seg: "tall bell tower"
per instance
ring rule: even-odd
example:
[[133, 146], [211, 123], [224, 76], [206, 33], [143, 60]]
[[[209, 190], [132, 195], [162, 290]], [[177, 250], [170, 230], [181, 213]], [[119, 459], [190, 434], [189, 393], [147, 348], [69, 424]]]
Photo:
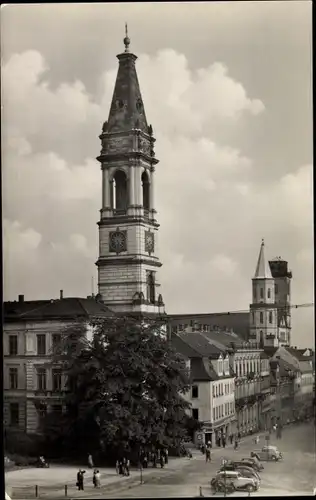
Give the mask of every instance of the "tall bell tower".
[[252, 303], [250, 306], [250, 341], [260, 345], [261, 348], [269, 346], [277, 347], [279, 345], [278, 334], [278, 322], [277, 307], [275, 303], [275, 287], [274, 279], [271, 273], [270, 267], [265, 255], [265, 247], [264, 240], [262, 240], [257, 264], [254, 276], [252, 280]]
[[96, 264], [98, 268], [98, 291], [106, 305], [116, 312], [146, 315], [155, 315], [164, 313], [164, 305], [158, 275], [158, 271], [161, 266], [158, 256], [158, 224], [156, 217], [154, 194], [155, 167], [158, 163], [154, 150], [155, 139], [152, 126], [148, 125], [135, 66], [137, 56], [129, 51], [130, 41], [126, 28], [126, 35], [124, 39], [125, 51], [117, 56], [119, 64], [108, 120], [103, 124], [101, 136], [101, 152], [97, 160], [101, 163], [102, 177], [102, 207], [100, 211], [99, 232], [99, 257]]

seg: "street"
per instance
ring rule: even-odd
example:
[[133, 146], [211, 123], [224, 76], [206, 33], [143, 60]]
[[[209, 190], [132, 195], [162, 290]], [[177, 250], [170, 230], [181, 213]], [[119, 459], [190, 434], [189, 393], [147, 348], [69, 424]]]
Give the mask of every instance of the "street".
[[[285, 428], [281, 439], [277, 440], [274, 435], [271, 440], [271, 444], [278, 446], [284, 457], [283, 462], [264, 462], [264, 469], [261, 474], [261, 489], [257, 492], [250, 496], [268, 496], [273, 495], [282, 496], [299, 494], [312, 495], [316, 482], [315, 441], [315, 427], [311, 424], [300, 424]], [[257, 447], [248, 438], [241, 445], [239, 450], [234, 451], [231, 446], [225, 449], [214, 449], [211, 463], [206, 463], [198, 457], [187, 466], [184, 471], [152, 479], [140, 486], [119, 493], [120, 498], [145, 497], [177, 497], [199, 496], [199, 488], [202, 487], [202, 495], [207, 496], [211, 495], [210, 481], [220, 467], [222, 458], [240, 458], [249, 456], [251, 450]], [[261, 439], [259, 447], [265, 444]]]

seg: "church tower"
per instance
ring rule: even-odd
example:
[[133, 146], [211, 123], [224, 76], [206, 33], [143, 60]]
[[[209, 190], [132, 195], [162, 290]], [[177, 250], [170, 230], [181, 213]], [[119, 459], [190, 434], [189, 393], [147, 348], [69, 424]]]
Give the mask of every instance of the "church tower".
[[278, 347], [278, 323], [277, 310], [275, 302], [275, 292], [274, 279], [271, 273], [269, 264], [265, 256], [265, 249], [264, 240], [262, 240], [260, 251], [254, 277], [252, 280], [252, 303], [250, 306], [250, 340], [258, 344], [262, 347], [273, 346]]
[[292, 272], [288, 268], [288, 262], [279, 257], [277, 257], [269, 262], [270, 268], [275, 284], [275, 302], [278, 309], [278, 323], [279, 341], [280, 345], [291, 345], [291, 286]]
[[156, 217], [154, 194], [155, 167], [158, 163], [154, 150], [153, 126], [148, 125], [135, 66], [137, 56], [129, 51], [130, 40], [128, 37], [126, 25], [126, 35], [124, 39], [125, 51], [117, 56], [119, 63], [118, 71], [108, 118], [102, 127], [101, 140], [101, 152], [97, 160], [101, 163], [102, 177], [102, 207], [100, 211], [99, 232], [99, 257], [96, 264], [98, 268], [98, 291], [106, 305], [114, 311], [128, 314], [155, 315], [164, 313], [164, 306], [157, 272], [161, 266], [158, 256], [158, 224]]

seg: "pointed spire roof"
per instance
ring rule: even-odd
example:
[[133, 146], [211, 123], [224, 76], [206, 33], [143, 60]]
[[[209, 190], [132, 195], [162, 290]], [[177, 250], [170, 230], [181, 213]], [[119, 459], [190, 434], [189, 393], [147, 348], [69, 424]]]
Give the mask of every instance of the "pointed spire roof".
[[272, 279], [272, 275], [271, 273], [269, 264], [265, 257], [265, 250], [264, 239], [262, 239], [262, 241], [258, 260], [254, 277], [254, 279]]
[[130, 38], [128, 37], [127, 24], [125, 26], [125, 39], [124, 37], [125, 52], [118, 55], [119, 65], [112, 101], [110, 109], [106, 131], [109, 133], [118, 132], [126, 132], [136, 128], [148, 133], [148, 126], [136, 71], [135, 63], [137, 59], [137, 56], [129, 52]]

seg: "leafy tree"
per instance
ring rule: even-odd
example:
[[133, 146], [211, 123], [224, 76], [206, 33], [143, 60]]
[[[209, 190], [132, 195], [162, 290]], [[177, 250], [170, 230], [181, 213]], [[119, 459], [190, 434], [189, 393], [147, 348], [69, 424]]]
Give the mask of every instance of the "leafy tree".
[[183, 358], [173, 350], [162, 332], [162, 322], [155, 320], [141, 320], [130, 317], [111, 317], [93, 322], [93, 338], [89, 340], [85, 336], [86, 329], [84, 325], [79, 323], [66, 329], [59, 349], [53, 353], [53, 364], [59, 364], [67, 377], [69, 390], [65, 399], [68, 410], [63, 417], [62, 424], [56, 422], [55, 428], [56, 434], [52, 432], [52, 421], [46, 420], [46, 433], [52, 435], [66, 446], [83, 444], [86, 453], [96, 449], [100, 446], [116, 456], [124, 452], [138, 451], [141, 446], [178, 446], [185, 436], [188, 419], [185, 411], [190, 407], [183, 397], [189, 388], [189, 377]]

